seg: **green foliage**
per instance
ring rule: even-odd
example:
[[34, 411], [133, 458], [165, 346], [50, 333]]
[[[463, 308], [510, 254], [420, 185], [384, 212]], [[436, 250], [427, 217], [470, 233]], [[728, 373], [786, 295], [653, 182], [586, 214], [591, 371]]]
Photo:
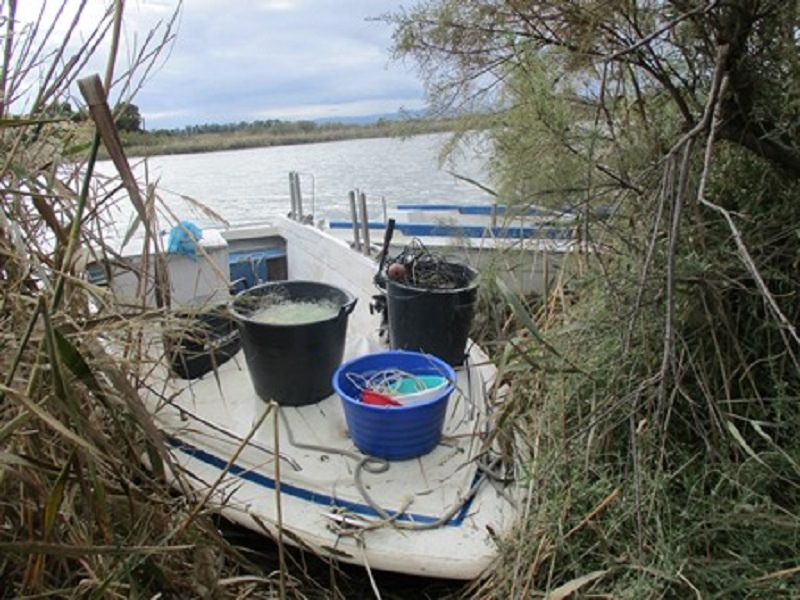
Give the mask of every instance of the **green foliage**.
[[[685, 2], [440, 0], [396, 16], [396, 52], [414, 57], [427, 77], [431, 102], [448, 105], [485, 103], [492, 114], [495, 186], [509, 202], [613, 209], [610, 220], [582, 225], [585, 253], [546, 304], [530, 306], [498, 352], [512, 391], [499, 419], [507, 438], [520, 441], [532, 492], [522, 524], [483, 591], [498, 597], [517, 597], [580, 585], [581, 591], [630, 598], [665, 596], [772, 597], [789, 594], [798, 583], [800, 470], [800, 338], [795, 328], [800, 319], [798, 229], [800, 180], [798, 3], [777, 1]], [[507, 305], [519, 314], [521, 303], [512, 300]]]
[[115, 125], [119, 131], [130, 132], [137, 132], [142, 130], [142, 121], [138, 106], [131, 103], [126, 102], [117, 106], [114, 111], [115, 119]]
[[498, 194], [509, 204], [523, 205], [532, 203], [561, 209], [566, 204], [574, 206], [586, 198], [589, 181], [588, 157], [582, 149], [590, 149], [590, 139], [600, 133], [592, 123], [586, 111], [567, 101], [573, 92], [565, 86], [556, 86], [546, 67], [546, 60], [533, 57], [525, 70], [511, 72], [507, 80], [508, 92], [502, 101], [509, 106], [497, 119], [497, 126], [492, 130], [495, 152], [492, 158], [492, 166], [498, 182]]

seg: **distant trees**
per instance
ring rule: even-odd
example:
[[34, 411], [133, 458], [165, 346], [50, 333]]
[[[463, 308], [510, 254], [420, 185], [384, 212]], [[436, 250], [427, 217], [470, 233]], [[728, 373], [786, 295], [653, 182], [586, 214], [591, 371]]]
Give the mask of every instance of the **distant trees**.
[[124, 102], [117, 105], [114, 112], [115, 116], [115, 123], [119, 131], [134, 132], [138, 132], [142, 131], [142, 120], [139, 109], [135, 104]]
[[[142, 119], [139, 108], [133, 103], [123, 102], [116, 105], [113, 112], [115, 116], [115, 124], [118, 130], [128, 132], [143, 132]], [[68, 119], [74, 122], [82, 122], [88, 119], [88, 113], [84, 107], [76, 111], [68, 100], [64, 100], [56, 102], [44, 111], [44, 116], [49, 118], [58, 119]]]
[[284, 121], [276, 119], [250, 121], [248, 122], [243, 121], [236, 123], [215, 123], [195, 125], [190, 125], [178, 130], [171, 130], [171, 133], [190, 135], [213, 133], [255, 132], [288, 133], [301, 131], [306, 132], [325, 127], [312, 121]]

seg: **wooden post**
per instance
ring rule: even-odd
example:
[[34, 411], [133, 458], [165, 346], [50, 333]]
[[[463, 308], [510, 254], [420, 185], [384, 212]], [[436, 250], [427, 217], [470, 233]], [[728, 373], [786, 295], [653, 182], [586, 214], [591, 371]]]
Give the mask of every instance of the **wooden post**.
[[356, 206], [356, 192], [352, 190], [348, 193], [349, 199], [354, 239], [354, 247], [357, 251], [361, 251], [361, 247], [358, 223], [358, 216]]
[[93, 121], [110, 157], [120, 176], [122, 184], [128, 193], [132, 203], [143, 223], [148, 224], [148, 217], [144, 200], [126, 156], [114, 122], [113, 116], [107, 101], [106, 94], [98, 75], [94, 75], [77, 81], [79, 89], [87, 103]]
[[369, 222], [367, 210], [366, 194], [362, 191], [359, 195], [359, 201], [361, 217], [362, 222], [361, 223], [364, 243], [363, 244], [363, 252], [366, 256], [370, 256], [371, 250], [369, 232]]
[[[106, 92], [97, 74], [78, 80], [78, 87], [88, 106], [98, 134], [119, 174], [122, 184], [128, 193], [131, 201], [149, 235], [152, 237], [156, 252], [154, 266], [156, 303], [158, 307], [170, 307], [169, 280], [168, 269], [163, 255], [160, 250], [161, 238], [154, 218], [148, 212], [145, 201], [129, 163], [115, 125], [113, 115], [107, 101]], [[147, 278], [147, 265], [145, 259], [148, 249], [145, 245], [142, 252], [143, 270], [139, 275]]]

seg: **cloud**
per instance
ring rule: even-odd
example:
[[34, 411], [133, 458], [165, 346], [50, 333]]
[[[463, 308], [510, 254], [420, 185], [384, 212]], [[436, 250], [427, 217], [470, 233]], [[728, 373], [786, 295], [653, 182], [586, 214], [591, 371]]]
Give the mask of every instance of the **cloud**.
[[[423, 88], [415, 74], [404, 65], [390, 61], [391, 29], [387, 24], [369, 19], [401, 8], [400, 0], [184, 0], [179, 17], [176, 38], [157, 61], [133, 101], [138, 106], [148, 128], [179, 127], [190, 124], [245, 121], [263, 118], [299, 119], [392, 112], [405, 108], [420, 108], [423, 103]], [[117, 71], [120, 75], [145, 45], [149, 31], [156, 27], [161, 33], [179, 4], [178, 0], [127, 0]], [[87, 1], [83, 16], [73, 37], [74, 48], [98, 25], [109, 2]], [[81, 75], [105, 72], [109, 42], [106, 38]], [[65, 13], [49, 44], [60, 42], [80, 0], [67, 0]], [[38, 12], [37, 2], [19, 2], [18, 18], [22, 21], [32, 21]], [[53, 16], [62, 0], [51, 0], [43, 5], [47, 16]], [[118, 84], [110, 96], [114, 102], [123, 91]]]
[[298, 0], [265, 0], [260, 3], [261, 8], [268, 10], [278, 11], [289, 10], [293, 10], [303, 3]]
[[388, 54], [392, 33], [387, 25], [366, 19], [399, 7], [398, 2], [382, 0], [271, 0], [225, 3], [208, 0], [193, 0], [184, 5], [179, 34], [169, 58], [134, 101], [140, 108], [149, 128], [169, 127], [195, 123], [232, 122], [262, 118], [296, 119], [366, 114], [360, 111], [393, 112], [401, 108], [420, 107], [423, 102], [422, 86], [414, 74], [402, 65], [391, 62]]
[[394, 113], [400, 110], [413, 110], [422, 108], [422, 103], [418, 98], [407, 98], [405, 102], [401, 98], [355, 100], [335, 103], [295, 104], [289, 104], [281, 106], [269, 106], [255, 112], [256, 118], [261, 120], [268, 119], [308, 120], [320, 118], [341, 117]]

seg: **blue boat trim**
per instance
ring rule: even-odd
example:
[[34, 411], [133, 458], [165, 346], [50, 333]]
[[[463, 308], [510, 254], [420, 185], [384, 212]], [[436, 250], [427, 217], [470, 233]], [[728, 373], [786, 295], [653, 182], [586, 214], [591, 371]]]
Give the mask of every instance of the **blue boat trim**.
[[[540, 226], [518, 227], [489, 227], [481, 225], [452, 225], [404, 223], [398, 223], [395, 228], [404, 235], [411, 237], [450, 237], [483, 238], [489, 236], [497, 238], [522, 239], [535, 238], [553, 240], [570, 240], [574, 238], [574, 229], [569, 227], [561, 227], [544, 225]], [[329, 226], [333, 229], [351, 229], [353, 224], [349, 221], [331, 221]], [[369, 229], [380, 230], [386, 228], [382, 222], [368, 222]]]
[[410, 210], [433, 211], [457, 210], [462, 206], [457, 204], [415, 204], [400, 204], [395, 207], [399, 210]]
[[[456, 211], [461, 214], [484, 215], [505, 215], [510, 209], [505, 205], [470, 205], [468, 206], [456, 204], [400, 204], [396, 206], [396, 210], [429, 212], [450, 211]], [[530, 206], [525, 209], [515, 208], [513, 212], [515, 216], [552, 216], [555, 218], [562, 216], [572, 216], [572, 211], [568, 209], [559, 211]]]
[[405, 236], [445, 236], [475, 238], [481, 238], [489, 236], [499, 238], [537, 238], [553, 240], [568, 240], [573, 238], [573, 229], [549, 226], [529, 227], [488, 227], [480, 225], [458, 225], [454, 226], [425, 224], [401, 224], [395, 225]]
[[240, 291], [271, 280], [269, 262], [286, 256], [286, 249], [282, 247], [274, 247], [240, 251], [230, 252], [228, 264], [230, 280], [237, 283], [235, 291]]
[[[366, 504], [345, 500], [289, 484], [281, 481], [281, 493], [328, 508], [340, 508], [364, 516], [382, 518], [375, 509]], [[166, 441], [171, 447], [184, 453], [191, 457], [221, 470], [225, 468], [228, 462], [220, 457], [173, 436], [167, 434]], [[235, 463], [227, 470], [232, 474], [270, 490], [275, 490], [275, 480], [260, 473], [242, 467]], [[438, 521], [440, 517], [425, 515], [417, 513], [404, 513], [398, 516], [396, 511], [385, 511], [398, 521], [426, 524]], [[459, 512], [444, 524], [455, 527], [462, 525], [475, 497], [474, 493], [464, 504]], [[476, 473], [473, 486], [480, 474]]]
[[[352, 221], [346, 220], [331, 220], [329, 226], [333, 229], [353, 229]], [[381, 230], [386, 228], [383, 222], [370, 221], [368, 224], [369, 229]], [[358, 225], [361, 227], [361, 224]]]
[[[566, 216], [573, 216], [572, 211], [568, 210], [558, 211], [533, 207], [529, 207], [524, 210], [516, 209], [512, 211], [512, 216], [516, 217], [531, 216], [549, 216], [555, 219], [562, 218]], [[504, 216], [510, 209], [505, 206], [462, 206], [457, 209], [460, 214], [487, 215], [495, 214], [499, 216]]]

